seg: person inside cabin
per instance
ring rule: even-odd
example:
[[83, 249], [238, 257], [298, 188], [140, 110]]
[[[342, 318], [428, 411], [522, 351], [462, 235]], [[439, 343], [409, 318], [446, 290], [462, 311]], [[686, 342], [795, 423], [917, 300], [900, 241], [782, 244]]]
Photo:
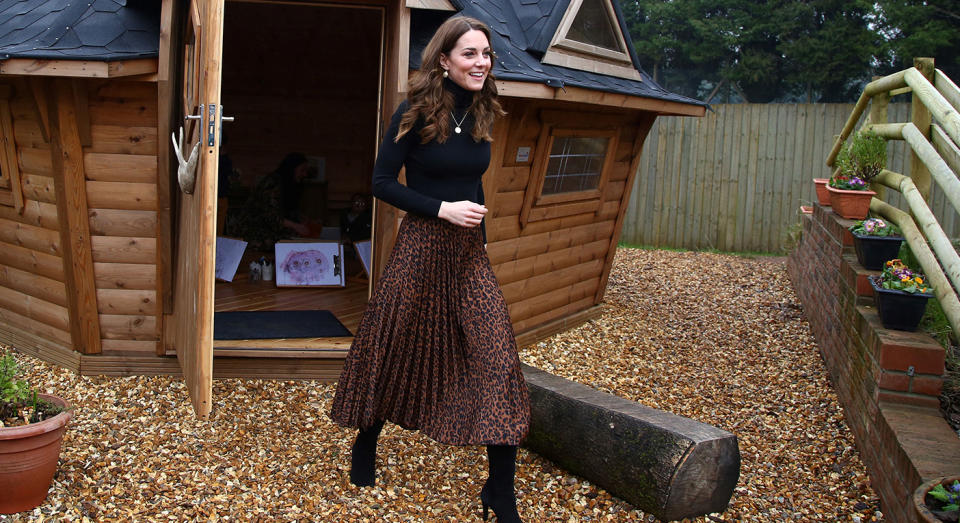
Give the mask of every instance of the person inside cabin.
[[356, 193], [351, 197], [351, 206], [340, 212], [340, 222], [341, 242], [347, 244], [371, 239], [372, 221], [368, 197], [364, 194]]
[[[438, 442], [451, 445], [486, 445], [489, 474], [479, 494], [484, 520], [491, 507], [500, 522], [520, 522], [514, 490], [516, 451], [529, 430], [530, 406], [508, 310], [485, 250], [482, 222], [485, 214], [481, 177], [491, 160], [491, 132], [495, 118], [504, 115], [494, 82], [489, 27], [475, 19], [455, 15], [440, 26], [424, 50], [421, 69], [411, 77], [407, 98], [394, 113], [374, 166], [373, 195], [407, 212], [400, 226], [392, 253], [365, 311], [346, 359], [329, 415], [341, 426], [359, 429], [352, 447], [350, 481], [359, 487], [375, 484], [377, 440], [385, 421], [419, 431]], [[406, 186], [398, 182], [400, 167], [406, 167]]]
[[243, 238], [253, 250], [272, 251], [276, 242], [283, 239], [315, 236], [314, 232], [319, 230], [319, 226], [305, 219], [300, 212], [300, 198], [303, 180], [307, 178], [310, 172], [310, 165], [305, 155], [297, 152], [293, 152], [286, 155], [276, 169], [262, 178], [251, 193], [242, 211], [236, 221], [232, 233]]

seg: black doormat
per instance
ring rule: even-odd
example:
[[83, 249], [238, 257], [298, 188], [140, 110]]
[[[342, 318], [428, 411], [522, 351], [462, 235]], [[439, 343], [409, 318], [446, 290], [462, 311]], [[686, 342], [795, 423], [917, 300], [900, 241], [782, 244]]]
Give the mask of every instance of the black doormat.
[[295, 310], [293, 311], [234, 311], [216, 312], [214, 320], [214, 340], [301, 338], [342, 337], [353, 335], [329, 310]]

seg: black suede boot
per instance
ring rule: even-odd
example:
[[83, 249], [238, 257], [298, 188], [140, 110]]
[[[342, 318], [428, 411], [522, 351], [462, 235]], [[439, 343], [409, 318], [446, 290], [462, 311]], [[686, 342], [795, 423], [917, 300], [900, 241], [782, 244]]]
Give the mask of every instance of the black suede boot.
[[514, 490], [515, 467], [517, 447], [506, 445], [487, 445], [489, 468], [489, 476], [481, 492], [481, 498], [484, 521], [488, 516], [488, 509], [492, 508], [498, 522], [503, 523], [521, 522], [516, 506], [516, 500]]
[[375, 482], [376, 458], [377, 439], [384, 425], [384, 421], [379, 421], [368, 428], [359, 430], [358, 434], [352, 448], [350, 482], [357, 486], [373, 486]]

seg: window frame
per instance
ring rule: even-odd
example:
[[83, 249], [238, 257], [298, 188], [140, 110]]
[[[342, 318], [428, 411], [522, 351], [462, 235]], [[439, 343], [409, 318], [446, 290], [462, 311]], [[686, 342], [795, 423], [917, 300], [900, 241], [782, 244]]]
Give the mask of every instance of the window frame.
[[[184, 116], [200, 114], [201, 49], [202, 35], [203, 30], [196, 1], [191, 0], [184, 35], [182, 72], [183, 82], [181, 97], [182, 109]], [[193, 143], [195, 136], [200, 126], [198, 120], [186, 120], [184, 124], [185, 130], [185, 143]]]
[[620, 48], [619, 52], [569, 38], [568, 34], [585, 0], [572, 0], [569, 5], [548, 48], [541, 61], [547, 64], [557, 65], [639, 81], [643, 78], [637, 70], [629, 53], [625, 37], [611, 0], [600, 0], [613, 27], [615, 36]]
[[[618, 144], [620, 127], [607, 125], [594, 127], [579, 125], [565, 125], [557, 123], [546, 123], [540, 135], [534, 155], [534, 160], [530, 173], [532, 183], [528, 184], [520, 217], [521, 225], [526, 226], [528, 222], [599, 210], [602, 202], [603, 191], [609, 178]], [[579, 191], [557, 193], [545, 195], [542, 193], [549, 164], [550, 153], [556, 138], [569, 136], [592, 138], [607, 138], [608, 142], [596, 188]]]

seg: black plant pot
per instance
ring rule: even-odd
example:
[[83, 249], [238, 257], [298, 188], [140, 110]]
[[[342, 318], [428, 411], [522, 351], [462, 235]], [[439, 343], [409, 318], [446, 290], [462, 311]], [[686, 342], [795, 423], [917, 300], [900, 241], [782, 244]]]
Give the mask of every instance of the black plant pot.
[[925, 312], [927, 302], [933, 295], [929, 293], [913, 294], [897, 290], [883, 289], [880, 276], [872, 276], [868, 278], [875, 292], [875, 300], [882, 325], [888, 329], [911, 331], [915, 331]]
[[882, 237], [862, 235], [852, 233], [854, 237], [854, 245], [858, 261], [865, 268], [869, 270], [882, 270], [884, 263], [889, 260], [897, 258], [903, 238], [899, 236], [894, 236]]

